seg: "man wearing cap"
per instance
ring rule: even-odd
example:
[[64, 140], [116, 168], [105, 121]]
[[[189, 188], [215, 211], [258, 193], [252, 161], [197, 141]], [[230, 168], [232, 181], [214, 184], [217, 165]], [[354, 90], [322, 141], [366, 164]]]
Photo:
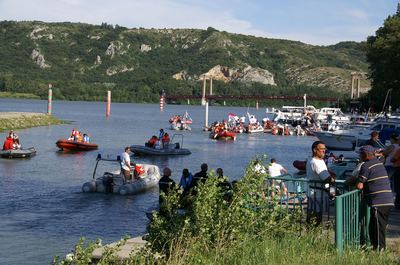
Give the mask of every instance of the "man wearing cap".
[[371, 207], [370, 214], [369, 235], [373, 248], [377, 250], [381, 250], [385, 249], [386, 245], [385, 239], [386, 235], [386, 228], [388, 221], [390, 211], [394, 205], [393, 200], [393, 196], [386, 170], [382, 162], [379, 161], [375, 156], [375, 148], [370, 145], [360, 147], [359, 151], [360, 160], [364, 162], [360, 169], [356, 186], [358, 189], [363, 190], [363, 194], [369, 206]]
[[315, 141], [312, 145], [312, 158], [308, 160], [306, 165], [307, 179], [311, 180], [309, 197], [308, 197], [307, 220], [308, 223], [313, 222], [318, 226], [322, 221], [322, 215], [324, 210], [324, 206], [328, 201], [329, 197], [327, 192], [324, 191], [325, 183], [315, 183], [322, 181], [327, 183], [334, 182], [336, 177], [334, 173], [329, 171], [328, 170], [324, 160], [326, 148], [325, 144], [321, 141]]

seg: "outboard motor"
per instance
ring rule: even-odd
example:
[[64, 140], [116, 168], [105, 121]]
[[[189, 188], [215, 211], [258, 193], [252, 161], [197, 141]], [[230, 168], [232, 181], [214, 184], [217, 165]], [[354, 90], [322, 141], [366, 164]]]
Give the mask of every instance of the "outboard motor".
[[105, 172], [103, 176], [103, 184], [105, 188], [105, 192], [108, 193], [113, 193], [113, 174], [108, 172]]

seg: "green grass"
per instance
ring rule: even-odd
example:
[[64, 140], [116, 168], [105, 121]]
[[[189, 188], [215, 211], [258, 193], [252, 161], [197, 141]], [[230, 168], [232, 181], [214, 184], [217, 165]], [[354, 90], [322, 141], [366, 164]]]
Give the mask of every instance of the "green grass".
[[22, 93], [4, 92], [0, 92], [0, 98], [9, 98], [26, 99], [39, 99], [41, 98], [37, 95], [36, 95], [29, 93]]

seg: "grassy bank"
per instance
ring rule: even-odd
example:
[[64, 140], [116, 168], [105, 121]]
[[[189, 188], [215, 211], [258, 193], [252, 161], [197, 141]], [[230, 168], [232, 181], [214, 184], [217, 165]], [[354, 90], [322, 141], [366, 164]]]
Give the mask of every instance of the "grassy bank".
[[32, 94], [28, 93], [22, 93], [4, 92], [0, 92], [0, 98], [8, 98], [25, 99], [39, 99], [41, 98], [37, 95]]
[[40, 126], [45, 126], [66, 123], [58, 119], [53, 116], [42, 113], [18, 112], [0, 112], [0, 132], [19, 129], [35, 127]]

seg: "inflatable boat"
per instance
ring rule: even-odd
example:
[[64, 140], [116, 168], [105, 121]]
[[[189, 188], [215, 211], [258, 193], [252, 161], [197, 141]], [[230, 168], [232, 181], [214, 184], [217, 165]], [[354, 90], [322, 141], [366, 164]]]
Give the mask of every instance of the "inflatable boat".
[[98, 145], [96, 144], [83, 142], [79, 142], [71, 140], [63, 139], [61, 139], [57, 141], [56, 144], [61, 150], [68, 151], [87, 151], [94, 150], [98, 148]]
[[36, 151], [34, 147], [29, 147], [31, 148], [24, 149], [20, 149], [4, 150], [0, 150], [0, 157], [5, 158], [28, 158], [35, 155], [36, 153]]
[[232, 141], [236, 140], [236, 136], [235, 133], [228, 131], [223, 131], [218, 133], [212, 132], [210, 133], [209, 138], [217, 140], [223, 140], [227, 141], [234, 140]]
[[[165, 156], [178, 155], [190, 155], [191, 151], [182, 147], [183, 145], [183, 135], [181, 134], [174, 134], [169, 144], [165, 145], [164, 146], [164, 147], [159, 146], [153, 147], [149, 147], [141, 145], [132, 145], [131, 144], [130, 149], [134, 154], [139, 155]], [[180, 136], [180, 141], [176, 142], [175, 143], [175, 138], [179, 138]]]
[[131, 195], [143, 192], [151, 188], [156, 187], [161, 177], [159, 169], [156, 165], [144, 164], [136, 164], [141, 170], [139, 175], [137, 179], [127, 180], [126, 182], [123, 175], [120, 170], [113, 171], [109, 172], [105, 172], [99, 177], [95, 177], [98, 164], [101, 161], [105, 161], [120, 162], [119, 160], [109, 160], [98, 158], [92, 180], [87, 182], [83, 184], [82, 189], [83, 193], [107, 193], [123, 195]]

